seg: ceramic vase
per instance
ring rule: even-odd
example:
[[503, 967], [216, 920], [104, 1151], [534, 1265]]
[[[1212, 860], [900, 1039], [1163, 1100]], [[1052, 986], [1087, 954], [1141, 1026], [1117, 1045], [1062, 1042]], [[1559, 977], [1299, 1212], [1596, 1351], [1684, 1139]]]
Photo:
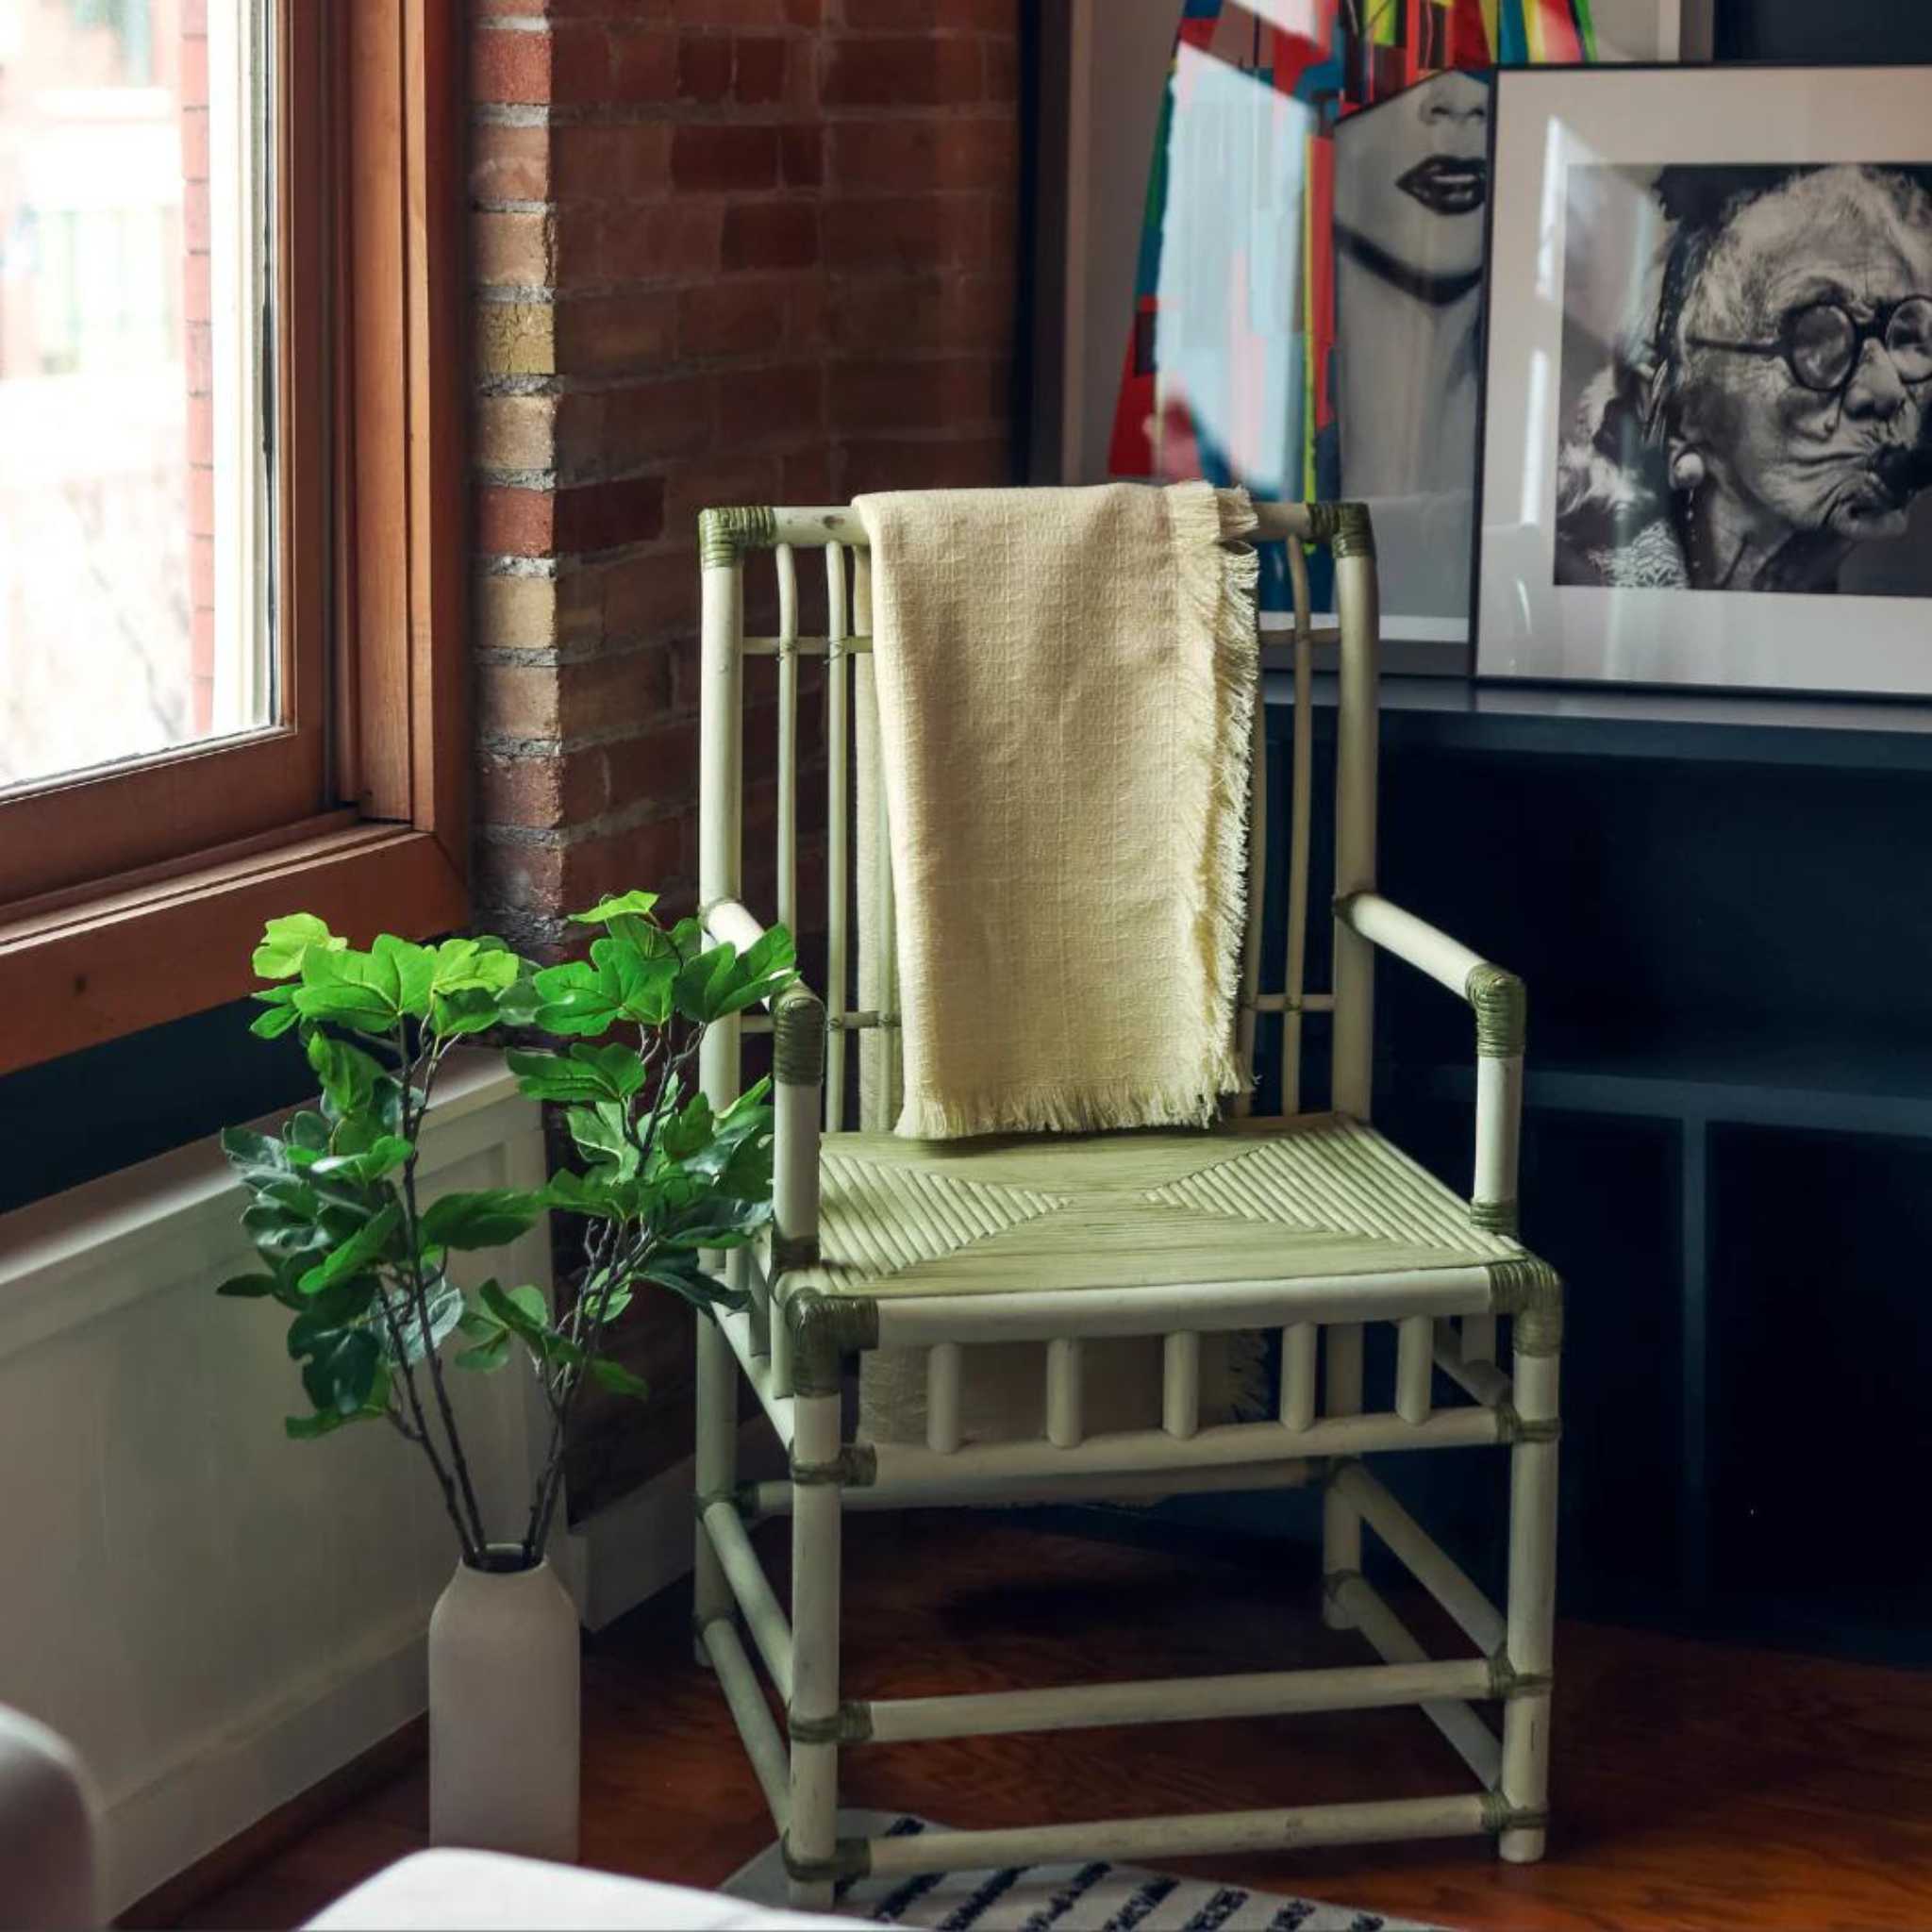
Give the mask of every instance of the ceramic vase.
[[431, 1842], [571, 1862], [577, 1856], [580, 1755], [580, 1658], [578, 1617], [574, 1603], [547, 1562], [518, 1569], [518, 1546], [491, 1546], [483, 1566], [461, 1563], [435, 1607], [428, 1628]]

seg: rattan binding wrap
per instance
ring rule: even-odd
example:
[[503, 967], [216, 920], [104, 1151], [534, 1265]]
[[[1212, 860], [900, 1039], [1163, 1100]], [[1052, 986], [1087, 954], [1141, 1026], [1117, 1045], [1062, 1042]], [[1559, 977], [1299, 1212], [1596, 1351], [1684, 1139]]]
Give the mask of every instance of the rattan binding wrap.
[[1366, 504], [1353, 501], [1331, 503], [1311, 503], [1307, 507], [1314, 541], [1328, 546], [1336, 557], [1375, 556], [1372, 516]]
[[1485, 963], [1471, 971], [1464, 992], [1475, 1015], [1478, 1056], [1502, 1059], [1522, 1056], [1525, 1049], [1527, 995], [1524, 982], [1517, 975], [1501, 967]]
[[826, 1021], [824, 1004], [803, 984], [794, 984], [774, 1002], [774, 1075], [778, 1084], [798, 1087], [817, 1087], [823, 1080], [825, 1063]]
[[829, 1295], [808, 1290], [791, 1297], [785, 1306], [785, 1318], [791, 1332], [793, 1390], [800, 1396], [836, 1395], [841, 1388], [844, 1357], [878, 1347], [879, 1326], [876, 1304], [868, 1297], [857, 1295]]
[[776, 540], [776, 512], [767, 506], [710, 508], [701, 513], [699, 544], [701, 566], [706, 569], [731, 568], [738, 563], [743, 551], [772, 548]]
[[1518, 1355], [1552, 1356], [1560, 1353], [1563, 1336], [1563, 1291], [1561, 1280], [1549, 1265], [1532, 1257], [1490, 1262], [1487, 1268], [1493, 1289], [1495, 1311], [1513, 1316], [1512, 1347]]

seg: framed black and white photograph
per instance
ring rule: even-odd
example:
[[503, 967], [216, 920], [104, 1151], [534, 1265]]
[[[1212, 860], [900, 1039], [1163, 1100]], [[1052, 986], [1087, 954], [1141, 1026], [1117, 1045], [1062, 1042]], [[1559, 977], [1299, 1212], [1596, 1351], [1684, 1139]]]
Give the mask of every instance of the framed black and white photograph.
[[1478, 673], [1498, 677], [1908, 695], [1932, 695], [1932, 71], [1922, 68], [1736, 68], [1507, 71], [1495, 78], [1489, 314], [1474, 614]]

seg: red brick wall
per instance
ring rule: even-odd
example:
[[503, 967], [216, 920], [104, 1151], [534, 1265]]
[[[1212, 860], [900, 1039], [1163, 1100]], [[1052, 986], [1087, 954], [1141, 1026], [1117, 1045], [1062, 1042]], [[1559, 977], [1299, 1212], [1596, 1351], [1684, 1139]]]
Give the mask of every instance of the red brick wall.
[[689, 885], [692, 874], [694, 515], [710, 503], [841, 501], [864, 488], [1008, 481], [1017, 211], [1017, 0], [478, 0], [472, 41], [474, 270], [478, 285], [477, 468], [480, 911], [528, 941], [558, 937], [556, 915], [614, 885]]
[[[694, 868], [696, 513], [715, 503], [839, 502], [864, 489], [1010, 481], [1019, 169], [1017, 0], [473, 0], [471, 197], [476, 328], [477, 921], [532, 946], [564, 941], [559, 916], [608, 890], [643, 884], [690, 901]], [[676, 1457], [688, 1445], [687, 1325], [656, 1310], [634, 1329], [633, 1357], [658, 1391], [640, 1424], [593, 1425], [572, 1471], [578, 1506]], [[754, 784], [746, 820], [753, 892], [774, 804], [770, 781]], [[822, 903], [813, 852], [806, 853], [803, 905]], [[752, 773], [771, 721], [754, 718]]]

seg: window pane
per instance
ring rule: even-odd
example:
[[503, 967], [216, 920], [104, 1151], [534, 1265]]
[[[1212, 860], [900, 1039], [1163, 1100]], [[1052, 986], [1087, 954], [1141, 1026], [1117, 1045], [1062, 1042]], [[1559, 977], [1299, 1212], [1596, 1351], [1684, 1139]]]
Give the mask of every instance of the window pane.
[[0, 0], [0, 792], [263, 726], [277, 717], [265, 607], [266, 470], [259, 318], [267, 276], [261, 238], [266, 193], [259, 25], [252, 0]]

